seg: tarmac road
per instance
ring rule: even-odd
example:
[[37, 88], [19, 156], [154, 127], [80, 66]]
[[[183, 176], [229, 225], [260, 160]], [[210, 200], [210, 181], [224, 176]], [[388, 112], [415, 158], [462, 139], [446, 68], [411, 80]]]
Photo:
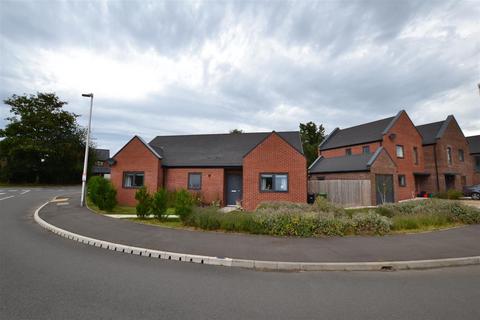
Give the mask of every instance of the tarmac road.
[[35, 208], [56, 195], [77, 190], [70, 188], [30, 189], [0, 188], [0, 319], [480, 319], [480, 267], [476, 266], [418, 271], [386, 272], [322, 272], [288, 273], [265, 272], [152, 259], [104, 250], [59, 237], [45, 230], [35, 223], [32, 216]]

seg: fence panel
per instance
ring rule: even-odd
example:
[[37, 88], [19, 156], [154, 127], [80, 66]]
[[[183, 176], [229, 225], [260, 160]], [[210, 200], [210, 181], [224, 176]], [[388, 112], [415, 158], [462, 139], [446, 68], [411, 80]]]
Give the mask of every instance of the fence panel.
[[329, 201], [346, 207], [361, 206], [368, 206], [372, 205], [371, 200], [371, 184], [370, 180], [312, 180], [308, 182], [308, 193], [326, 193]]

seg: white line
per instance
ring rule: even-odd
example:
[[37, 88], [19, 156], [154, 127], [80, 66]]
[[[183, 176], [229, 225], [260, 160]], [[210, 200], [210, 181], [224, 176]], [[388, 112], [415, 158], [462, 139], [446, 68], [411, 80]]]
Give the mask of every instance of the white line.
[[7, 190], [10, 192], [17, 192], [19, 190], [16, 189], [14, 190]]
[[29, 190], [25, 190], [21, 193], [20, 194], [22, 195], [27, 193], [31, 191]]
[[0, 201], [3, 200], [15, 197], [13, 196], [7, 196], [9, 197], [0, 198]]
[[6, 193], [0, 193], [0, 195], [4, 195]]

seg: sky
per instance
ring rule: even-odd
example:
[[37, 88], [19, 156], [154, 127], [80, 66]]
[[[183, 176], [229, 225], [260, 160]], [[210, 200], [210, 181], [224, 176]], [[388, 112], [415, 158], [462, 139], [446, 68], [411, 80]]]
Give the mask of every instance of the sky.
[[[0, 1], [0, 100], [14, 95], [54, 92], [64, 101], [68, 101], [67, 109], [79, 115], [80, 124], [87, 125], [89, 99], [80, 97], [82, 93], [94, 92], [92, 131], [95, 145], [115, 152], [135, 134], [149, 140], [158, 135], [211, 133], [224, 133], [236, 128], [246, 131], [298, 130], [298, 123], [312, 121], [325, 126], [327, 133], [337, 127], [342, 128], [394, 115], [405, 108], [416, 125], [441, 120], [454, 113], [466, 136], [480, 133], [480, 1], [404, 1], [390, 0], [340, 1], [109, 1]], [[9, 108], [0, 102], [0, 129], [6, 125]]]

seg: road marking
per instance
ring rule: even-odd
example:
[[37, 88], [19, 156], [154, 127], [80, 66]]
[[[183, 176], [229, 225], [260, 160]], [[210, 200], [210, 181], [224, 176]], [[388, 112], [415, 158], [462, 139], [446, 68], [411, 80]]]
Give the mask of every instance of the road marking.
[[17, 192], [19, 190], [14, 189], [16, 190], [7, 190], [10, 192]]
[[15, 197], [13, 196], [7, 196], [9, 197], [0, 198], [0, 201], [3, 200]]
[[22, 195], [27, 193], [31, 191], [29, 190], [25, 190], [21, 193], [20, 194]]
[[0, 195], [4, 195], [6, 193], [0, 193]]

